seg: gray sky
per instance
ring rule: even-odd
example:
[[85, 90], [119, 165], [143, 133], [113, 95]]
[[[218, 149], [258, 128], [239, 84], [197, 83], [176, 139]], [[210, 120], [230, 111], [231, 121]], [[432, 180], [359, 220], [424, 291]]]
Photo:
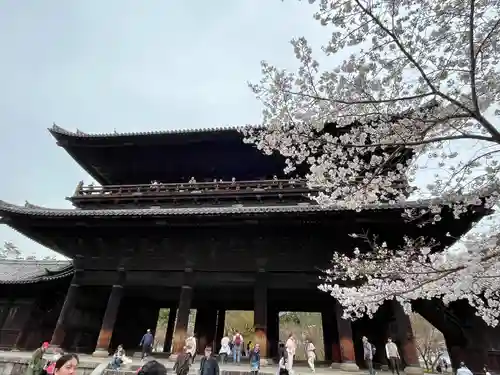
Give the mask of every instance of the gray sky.
[[[90, 132], [133, 131], [184, 128], [197, 128], [256, 123], [260, 117], [260, 107], [245, 83], [260, 78], [260, 61], [266, 59], [282, 67], [293, 67], [295, 59], [289, 41], [294, 36], [305, 36], [319, 44], [328, 38], [327, 32], [312, 19], [313, 8], [307, 2], [270, 0], [169, 1], [161, 0], [72, 0], [1, 0], [0, 5], [0, 43], [2, 50], [0, 65], [0, 171], [2, 178], [0, 185], [0, 199], [17, 204], [30, 203], [53, 207], [70, 207], [64, 198], [72, 193], [79, 180], [90, 181], [86, 174], [55, 142], [46, 129], [54, 122], [68, 129]], [[0, 242], [13, 241], [26, 254], [49, 255], [50, 251], [0, 224]]]

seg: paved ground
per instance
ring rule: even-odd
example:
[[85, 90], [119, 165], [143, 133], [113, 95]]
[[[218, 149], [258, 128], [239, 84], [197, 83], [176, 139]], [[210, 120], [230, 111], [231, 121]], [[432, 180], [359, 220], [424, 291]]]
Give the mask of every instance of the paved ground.
[[[238, 365], [233, 364], [220, 365], [221, 373], [237, 374], [248, 373], [250, 369], [248, 363], [242, 363]], [[28, 360], [32, 354], [31, 352], [22, 352], [0, 351], [0, 358], [5, 360], [6, 359], [23, 359]], [[83, 354], [79, 354], [79, 357], [82, 364], [88, 365], [93, 364], [97, 365], [104, 362], [108, 362], [110, 358], [98, 358]], [[316, 371], [316, 375], [344, 375], [349, 374], [338, 369], [335, 369], [319, 366]], [[260, 372], [261, 374], [272, 375], [276, 375], [277, 369], [277, 365], [273, 364], [274, 365], [263, 366]], [[312, 373], [307, 366], [302, 365], [294, 366], [296, 375], [308, 375]], [[128, 371], [123, 371], [122, 374], [132, 374], [131, 369], [136, 369], [141, 363], [140, 359], [136, 358], [132, 358], [133, 362], [128, 366], [132, 368]], [[172, 368], [173, 362], [168, 360], [169, 359], [158, 358], [159, 361], [166, 365], [168, 369]], [[196, 374], [199, 366], [199, 360], [198, 357], [194, 365], [191, 369], [190, 374]], [[376, 371], [378, 375], [389, 375], [389, 372]], [[356, 374], [367, 374], [365, 370], [361, 370]], [[46, 355], [48, 360], [52, 355]]]

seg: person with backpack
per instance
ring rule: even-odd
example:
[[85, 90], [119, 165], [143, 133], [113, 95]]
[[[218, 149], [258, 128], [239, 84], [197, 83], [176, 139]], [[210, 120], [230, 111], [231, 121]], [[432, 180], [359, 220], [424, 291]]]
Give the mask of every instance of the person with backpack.
[[375, 372], [373, 366], [373, 358], [375, 354], [376, 350], [376, 349], [368, 340], [366, 336], [363, 336], [362, 339], [363, 344], [363, 348], [364, 360], [369, 373], [369, 375], [375, 375]]
[[186, 345], [183, 349], [183, 352], [178, 355], [175, 363], [173, 367], [173, 369], [177, 375], [186, 375], [189, 373], [191, 362], [191, 354], [187, 352], [187, 348]]
[[241, 360], [241, 356], [243, 345], [243, 337], [237, 329], [234, 336], [232, 341], [233, 343], [233, 363], [237, 363], [239, 364]]

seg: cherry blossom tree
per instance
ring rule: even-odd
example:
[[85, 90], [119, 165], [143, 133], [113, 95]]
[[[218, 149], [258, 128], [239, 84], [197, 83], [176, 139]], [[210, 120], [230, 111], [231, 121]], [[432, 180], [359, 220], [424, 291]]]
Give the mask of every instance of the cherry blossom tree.
[[[28, 260], [38, 260], [39, 258], [35, 255], [24, 255], [14, 243], [10, 241], [5, 241], [2, 247], [0, 247], [0, 259], [5, 259]], [[56, 260], [56, 257], [52, 256], [46, 256], [41, 259], [44, 260]]]
[[414, 313], [410, 317], [412, 327], [415, 337], [415, 342], [419, 356], [423, 361], [427, 370], [431, 371], [435, 368], [438, 361], [444, 353], [446, 349], [446, 343], [443, 334], [421, 316]]
[[9, 241], [5, 241], [3, 245], [0, 249], [0, 259], [5, 259], [9, 258], [20, 259], [21, 257], [21, 253], [17, 246], [13, 244], [13, 243]]
[[[263, 105], [262, 125], [244, 128], [245, 139], [267, 154], [278, 152], [286, 157], [285, 172], [294, 174], [297, 169], [307, 170], [307, 184], [321, 192], [311, 197], [321, 205], [360, 210], [383, 202], [400, 206], [409, 196], [430, 198], [427, 210], [405, 210], [405, 219], [410, 220], [416, 216], [430, 215], [429, 224], [441, 220], [441, 209], [447, 204], [457, 218], [466, 211], [468, 205], [481, 203], [491, 208], [496, 204], [499, 195], [500, 165], [500, 132], [498, 123], [500, 91], [500, 3], [496, 0], [437, 1], [377, 0], [309, 0], [310, 4], [318, 3], [314, 17], [330, 31], [330, 38], [322, 48], [322, 57], [314, 58], [312, 48], [305, 38], [292, 39], [292, 45], [300, 67], [293, 73], [262, 61], [262, 81], [249, 85]], [[433, 238], [405, 238], [399, 248], [389, 248], [375, 236], [352, 234], [363, 241], [370, 251], [356, 248], [353, 256], [335, 253], [322, 288], [344, 305], [345, 316], [354, 318], [375, 313], [385, 300], [396, 299], [410, 313], [412, 300], [420, 298], [440, 298], [446, 303], [465, 298], [489, 325], [498, 324], [500, 281], [498, 227], [469, 236], [465, 249], [444, 248]], [[360, 282], [341, 286], [339, 280]]]

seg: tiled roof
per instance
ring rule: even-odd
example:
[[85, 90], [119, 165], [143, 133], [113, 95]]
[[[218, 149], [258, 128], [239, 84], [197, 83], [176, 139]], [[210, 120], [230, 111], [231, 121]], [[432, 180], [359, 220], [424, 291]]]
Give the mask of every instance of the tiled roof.
[[[0, 200], [0, 213], [8, 214], [9, 213], [24, 214], [34, 216], [60, 216], [69, 217], [80, 216], [78, 217], [87, 216], [202, 216], [227, 215], [274, 213], [324, 212], [346, 211], [345, 207], [339, 206], [322, 207], [315, 204], [303, 204], [276, 206], [251, 206], [237, 205], [221, 207], [202, 207], [170, 208], [154, 208], [120, 209], [63, 209], [45, 208], [38, 206], [30, 205], [24, 207], [7, 203]], [[383, 203], [379, 204], [367, 205], [363, 210], [384, 210], [425, 207], [428, 203], [424, 201], [416, 201], [399, 204], [387, 204]]]
[[0, 284], [22, 284], [42, 282], [61, 278], [72, 275], [74, 271], [72, 265], [71, 261], [37, 260], [22, 260], [24, 259], [14, 260], [0, 259]]
[[[0, 200], [0, 214], [7, 214], [11, 213], [34, 216], [81, 217], [120, 216], [138, 216], [142, 217], [149, 216], [203, 216], [252, 214], [273, 213], [325, 212], [348, 211], [343, 205], [336, 205], [323, 207], [316, 204], [302, 203], [291, 205], [259, 206], [233, 205], [234, 206], [214, 207], [157, 208], [155, 207], [147, 208], [125, 209], [80, 209], [76, 208], [68, 209], [46, 208], [30, 204], [26, 204], [24, 207], [8, 203]], [[365, 205], [362, 210], [389, 210], [411, 208], [422, 208], [427, 207], [431, 204], [441, 205], [448, 204], [453, 201], [461, 201], [459, 200], [436, 199], [432, 200], [423, 200], [409, 201], [391, 204], [387, 203], [380, 203]], [[483, 204], [479, 199], [477, 205]]]
[[55, 124], [47, 130], [55, 136], [58, 135], [64, 135], [72, 137], [86, 138], [119, 137], [154, 135], [183, 134], [206, 133], [220, 132], [229, 131], [233, 132], [242, 130], [249, 127], [247, 126], [236, 126], [220, 127], [208, 128], [186, 129], [178, 129], [143, 132], [128, 132], [120, 133], [116, 132], [110, 133], [96, 133], [90, 134], [80, 131], [81, 130], [71, 131], [67, 130]]

